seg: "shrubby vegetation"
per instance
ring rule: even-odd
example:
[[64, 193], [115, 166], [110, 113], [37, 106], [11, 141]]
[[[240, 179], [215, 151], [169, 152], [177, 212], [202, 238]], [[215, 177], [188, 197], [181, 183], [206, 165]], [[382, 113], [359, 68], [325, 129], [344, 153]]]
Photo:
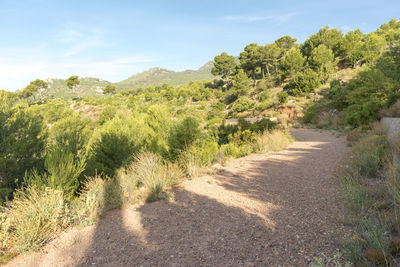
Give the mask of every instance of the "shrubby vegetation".
[[352, 154], [340, 173], [343, 194], [346, 198], [354, 215], [348, 212], [346, 220], [354, 226], [355, 233], [352, 239], [347, 242], [346, 246], [347, 257], [352, 263], [376, 266], [384, 265], [389, 266], [396, 266], [399, 262], [400, 241], [396, 238], [400, 230], [399, 225], [400, 218], [398, 206], [400, 168], [399, 161], [400, 154], [398, 137], [388, 140], [378, 122], [369, 126], [366, 131], [354, 130], [347, 136], [352, 145]]
[[[113, 85], [105, 85], [99, 97], [88, 97], [66, 101], [49, 97], [43, 99], [42, 92], [49, 86], [45, 81], [35, 80], [22, 90], [15, 93], [0, 91], [0, 202], [4, 205], [0, 211], [0, 252], [19, 252], [38, 248], [56, 233], [71, 225], [92, 223], [107, 210], [140, 200], [151, 201], [174, 198], [168, 190], [185, 177], [198, 176], [202, 169], [217, 163], [224, 164], [227, 159], [246, 155], [250, 153], [276, 151], [287, 146], [291, 139], [279, 124], [266, 118], [251, 123], [239, 117], [263, 116], [265, 111], [276, 114], [275, 108], [298, 99], [313, 101], [312, 94], [322, 85], [330, 82], [330, 88], [324, 100], [310, 104], [304, 117], [304, 122], [317, 123], [322, 127], [350, 125], [354, 127], [367, 124], [377, 118], [380, 111], [396, 103], [399, 96], [399, 22], [392, 20], [374, 33], [364, 34], [357, 30], [344, 35], [341, 31], [325, 27], [301, 44], [289, 36], [284, 36], [269, 44], [261, 45], [253, 43], [246, 46], [238, 58], [224, 53], [215, 57], [212, 73], [218, 77], [210, 82], [198, 81], [176, 87], [166, 84], [117, 92]], [[365, 187], [359, 187], [360, 177], [374, 175], [386, 168], [392, 184], [396, 182], [396, 159], [387, 166], [384, 157], [389, 146], [384, 137], [374, 135], [354, 146], [355, 158], [347, 189], [362, 207], [367, 208]], [[368, 63], [355, 78], [346, 83], [331, 78], [338, 68], [359, 65]], [[72, 92], [81, 82], [78, 76], [71, 76], [65, 83]], [[398, 202], [397, 192], [390, 191], [391, 205]], [[230, 118], [239, 118], [239, 122], [233, 126], [225, 121]]]

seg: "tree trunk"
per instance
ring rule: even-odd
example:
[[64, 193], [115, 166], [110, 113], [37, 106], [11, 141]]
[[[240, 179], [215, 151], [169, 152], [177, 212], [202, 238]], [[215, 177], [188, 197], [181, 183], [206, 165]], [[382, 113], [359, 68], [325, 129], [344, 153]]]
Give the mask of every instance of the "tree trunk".
[[268, 64], [266, 64], [266, 68], [268, 75], [269, 77], [270, 75], [270, 73], [269, 69]]
[[253, 68], [252, 72], [253, 82], [253, 89], [255, 87], [256, 83], [255, 71]]
[[262, 77], [264, 80], [265, 76], [265, 69], [264, 68], [260, 68], [262, 69]]

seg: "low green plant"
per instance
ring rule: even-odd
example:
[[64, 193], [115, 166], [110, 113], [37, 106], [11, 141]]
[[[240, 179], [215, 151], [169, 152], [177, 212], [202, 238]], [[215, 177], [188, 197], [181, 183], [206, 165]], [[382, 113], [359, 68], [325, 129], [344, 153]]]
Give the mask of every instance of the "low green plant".
[[63, 191], [52, 189], [47, 187], [43, 188], [28, 187], [22, 190], [16, 191], [13, 201], [9, 202], [7, 207], [1, 212], [2, 221], [1, 234], [3, 242], [2, 246], [8, 249], [20, 252], [38, 249], [56, 233], [67, 227], [71, 222], [71, 216], [70, 211], [64, 197]]
[[279, 93], [278, 94], [278, 100], [280, 104], [284, 104], [287, 103], [288, 99], [288, 93], [284, 91]]
[[229, 144], [225, 144], [221, 145], [220, 150], [224, 157], [228, 158], [232, 157], [234, 158], [238, 158], [240, 155], [240, 149], [235, 145], [231, 143], [227, 143]]
[[359, 170], [362, 175], [366, 175], [371, 176], [375, 175], [382, 166], [384, 159], [385, 150], [387, 146], [387, 142], [385, 136], [375, 135], [370, 135], [372, 136], [367, 136], [361, 139], [358, 143], [353, 146], [353, 163]]
[[267, 131], [261, 134], [257, 134], [255, 138], [256, 139], [255, 144], [257, 153], [258, 152], [264, 153], [271, 152], [275, 152], [286, 148], [292, 140], [291, 136], [290, 135], [287, 131], [281, 130], [272, 130], [271, 132]]

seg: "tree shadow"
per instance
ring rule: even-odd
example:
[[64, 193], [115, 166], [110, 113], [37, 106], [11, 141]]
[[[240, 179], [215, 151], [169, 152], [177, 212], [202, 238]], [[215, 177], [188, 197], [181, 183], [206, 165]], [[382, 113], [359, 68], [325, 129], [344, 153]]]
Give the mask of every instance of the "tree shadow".
[[[329, 211], [332, 199], [332, 190], [334, 183], [331, 174], [332, 164], [339, 162], [343, 152], [337, 151], [331, 138], [316, 133], [309, 148], [295, 147], [262, 160], [249, 160], [246, 168], [233, 171], [226, 170], [214, 176], [216, 182], [213, 186], [242, 195], [248, 198], [251, 206], [251, 199], [256, 200], [266, 206], [275, 205], [266, 215], [248, 212], [244, 208], [228, 204], [184, 188], [174, 190], [175, 198], [173, 202], [160, 201], [143, 205], [126, 207], [108, 212], [106, 216], [99, 221], [89, 247], [81, 260], [76, 266], [270, 266], [306, 266], [312, 257], [324, 253], [331, 256], [340, 247], [334, 214]], [[297, 142], [311, 142], [308, 138], [302, 138], [301, 131]], [[288, 155], [292, 156], [291, 160], [287, 159]]]

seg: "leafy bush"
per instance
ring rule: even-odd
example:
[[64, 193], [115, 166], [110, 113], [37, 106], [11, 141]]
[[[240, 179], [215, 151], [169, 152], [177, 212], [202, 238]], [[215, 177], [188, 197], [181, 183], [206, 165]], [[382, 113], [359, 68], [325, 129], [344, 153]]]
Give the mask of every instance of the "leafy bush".
[[5, 201], [7, 201], [12, 198], [13, 192], [14, 190], [12, 188], [8, 188], [6, 187], [4, 188], [0, 188], [0, 206], [2, 206]]
[[280, 104], [284, 104], [287, 103], [288, 96], [287, 92], [279, 92], [278, 95], [278, 100]]
[[191, 177], [194, 177], [198, 175], [201, 168], [211, 165], [216, 159], [216, 156], [218, 152], [218, 144], [213, 141], [205, 141], [207, 140], [201, 141], [199, 140], [191, 146], [185, 149], [182, 153], [180, 159], [181, 162]]
[[358, 143], [354, 145], [353, 150], [354, 155], [353, 162], [358, 168], [361, 174], [366, 175], [375, 175], [382, 166], [384, 159], [384, 153], [387, 146], [387, 142], [385, 136], [372, 135], [361, 139]]
[[200, 137], [199, 122], [195, 118], [191, 117], [186, 117], [172, 128], [168, 141], [170, 150], [171, 158], [175, 159], [180, 151], [191, 145], [194, 141]]
[[304, 71], [297, 73], [293, 79], [289, 81], [289, 83], [284, 86], [284, 89], [290, 93], [291, 94], [297, 96], [313, 92], [320, 84], [318, 75], [310, 69], [306, 68]]
[[0, 185], [12, 188], [18, 187], [25, 172], [35, 168], [41, 169], [43, 165], [43, 159], [45, 147], [45, 143], [47, 136], [47, 130], [42, 117], [36, 114], [26, 105], [18, 105], [12, 108], [7, 107], [2, 103], [0, 106], [0, 135], [3, 137], [0, 141]]
[[63, 191], [65, 199], [71, 199], [76, 192], [80, 184], [79, 181], [80, 174], [84, 171], [86, 164], [84, 156], [75, 158], [74, 154], [71, 153], [60, 148], [56, 148], [49, 151], [45, 161], [45, 167], [46, 173], [39, 175], [35, 169], [29, 176], [25, 176], [25, 184], [31, 186], [39, 188], [42, 187], [49, 187], [53, 189]]
[[239, 97], [235, 102], [233, 108], [234, 111], [237, 112], [242, 112], [248, 110], [252, 108], [254, 104], [252, 100], [250, 98], [246, 97]]
[[79, 115], [74, 115], [62, 119], [54, 123], [51, 128], [49, 132], [49, 143], [51, 147], [57, 146], [68, 152], [72, 153], [74, 155], [84, 155], [86, 152], [86, 147], [89, 140], [91, 134], [91, 130], [89, 128], [89, 120], [85, 120], [81, 119]]
[[221, 145], [220, 150], [223, 153], [224, 157], [228, 158], [231, 157], [236, 158], [240, 157], [240, 150], [235, 144], [229, 143], [227, 144], [225, 144]]

